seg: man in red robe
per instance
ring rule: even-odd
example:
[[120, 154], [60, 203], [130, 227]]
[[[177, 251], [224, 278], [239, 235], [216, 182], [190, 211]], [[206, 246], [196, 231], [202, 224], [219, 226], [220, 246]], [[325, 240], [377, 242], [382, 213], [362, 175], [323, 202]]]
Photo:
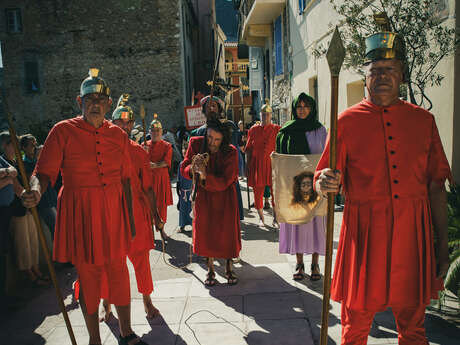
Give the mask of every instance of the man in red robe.
[[[340, 183], [346, 196], [343, 222], [331, 290], [331, 298], [342, 303], [342, 344], [366, 344], [369, 331], [375, 313], [391, 307], [395, 317], [400, 345], [427, 345], [424, 326], [425, 308], [442, 287], [441, 278], [446, 274], [448, 266], [447, 231], [447, 211], [445, 182], [451, 175], [433, 115], [424, 109], [399, 99], [399, 87], [404, 77], [405, 56], [403, 39], [395, 33], [383, 32], [366, 38], [366, 86], [369, 94], [366, 99], [346, 110], [339, 116], [337, 143], [337, 171], [328, 170], [329, 142], [316, 169], [317, 186], [323, 193], [338, 192]], [[433, 238], [436, 233], [437, 240], [436, 259]]]
[[[259, 225], [264, 227], [264, 217], [263, 213], [264, 203], [264, 192], [266, 185], [270, 188], [272, 199], [272, 207], [274, 204], [273, 199], [271, 161], [270, 155], [275, 149], [277, 135], [281, 126], [271, 123], [272, 113], [272, 107], [268, 104], [264, 104], [261, 109], [261, 123], [252, 126], [248, 133], [248, 140], [245, 149], [248, 159], [248, 185], [252, 187], [254, 192], [254, 203], [260, 219]], [[276, 214], [273, 221], [276, 226]]]
[[106, 276], [108, 281], [108, 299], [116, 306], [121, 334], [120, 344], [126, 345], [138, 340], [137, 344], [145, 344], [134, 334], [130, 324], [130, 286], [126, 258], [134, 229], [131, 209], [130, 192], [131, 162], [129, 148], [130, 144], [127, 135], [118, 127], [105, 120], [104, 116], [111, 107], [110, 91], [105, 81], [99, 77], [98, 69], [90, 69], [90, 76], [83, 81], [77, 101], [83, 111], [81, 116], [59, 122], [51, 130], [45, 142], [31, 179], [32, 192], [22, 194], [23, 202], [26, 207], [35, 206], [39, 201], [42, 193], [51, 182], [53, 185], [60, 171], [62, 175], [64, 185], [59, 193], [53, 255], [57, 262], [72, 262], [76, 267], [79, 277], [80, 295], [80, 303], [89, 334], [89, 344], [101, 344], [99, 329], [98, 307], [100, 302], [102, 277]]
[[[159, 213], [164, 224], [167, 220], [167, 207], [173, 204], [171, 184], [170, 185], [169, 169], [171, 168], [172, 156], [172, 148], [171, 144], [161, 139], [163, 131], [161, 122], [157, 118], [155, 113], [154, 119], [151, 124], [150, 128], [151, 134], [151, 140], [147, 142], [148, 151], [152, 173], [152, 182], [153, 190], [156, 196], [156, 202]], [[164, 231], [164, 225], [159, 230], [164, 241], [166, 241], [167, 237]]]
[[229, 126], [217, 119], [217, 113], [207, 121], [207, 129], [206, 136], [192, 137], [185, 157], [181, 166], [181, 174], [187, 178], [199, 177], [199, 181], [195, 187], [197, 191], [194, 208], [193, 231], [193, 247], [194, 253], [208, 258], [208, 272], [205, 284], [211, 286], [216, 284], [213, 258], [226, 258], [226, 277], [229, 284], [236, 284], [238, 280], [232, 269], [232, 258], [238, 257], [241, 247], [240, 225], [238, 203], [235, 184], [238, 177], [238, 156], [236, 148], [230, 144], [230, 133]]
[[[133, 265], [139, 292], [143, 295], [144, 308], [148, 319], [152, 319], [160, 313], [153, 305], [150, 295], [153, 291], [153, 284], [150, 264], [149, 259], [149, 251], [154, 248], [154, 241], [152, 229], [152, 219], [154, 219], [157, 229], [162, 226], [162, 222], [157, 210], [156, 203], [156, 198], [152, 188], [152, 171], [150, 167], [150, 161], [147, 152], [138, 144], [130, 139], [129, 151], [133, 168], [132, 170], [131, 181], [133, 201], [133, 208], [136, 233], [128, 253], [128, 257]], [[123, 94], [120, 99], [112, 115], [112, 123], [124, 130], [129, 136], [134, 126], [134, 114], [132, 108], [127, 105], [129, 94]], [[109, 301], [104, 298], [103, 303], [104, 308], [102, 313], [101, 320], [108, 321], [111, 310]], [[107, 298], [107, 280], [103, 279], [103, 296]]]

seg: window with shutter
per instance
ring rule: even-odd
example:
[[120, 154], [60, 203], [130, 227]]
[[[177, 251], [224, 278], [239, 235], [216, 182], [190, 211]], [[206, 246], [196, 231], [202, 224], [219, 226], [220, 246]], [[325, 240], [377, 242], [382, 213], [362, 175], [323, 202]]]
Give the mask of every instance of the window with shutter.
[[9, 9], [5, 9], [6, 25], [6, 31], [9, 33], [21, 33], [22, 31], [22, 19], [21, 10], [17, 8], [11, 9], [10, 7]]
[[281, 20], [281, 16], [280, 16], [276, 19], [275, 24], [275, 75], [279, 75], [283, 74], [282, 53], [282, 33]]
[[38, 69], [38, 62], [36, 61], [26, 61], [25, 64], [25, 88], [27, 93], [38, 93], [40, 90], [39, 76]]

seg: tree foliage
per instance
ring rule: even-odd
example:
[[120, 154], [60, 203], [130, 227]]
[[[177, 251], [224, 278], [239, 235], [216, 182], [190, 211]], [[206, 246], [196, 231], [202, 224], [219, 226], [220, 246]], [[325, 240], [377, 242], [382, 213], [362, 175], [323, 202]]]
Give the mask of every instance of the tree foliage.
[[347, 52], [347, 56], [343, 66], [352, 69], [364, 75], [362, 68], [365, 50], [365, 38], [374, 33], [381, 31], [379, 27], [374, 20], [373, 14], [385, 12], [388, 17], [391, 31], [398, 32], [405, 39], [408, 70], [408, 92], [411, 103], [417, 104], [431, 110], [432, 103], [425, 93], [426, 87], [440, 86], [444, 76], [435, 69], [441, 60], [454, 53], [455, 49], [459, 42], [455, 34], [455, 28], [447, 26], [447, 21], [443, 16], [447, 5], [445, 0], [377, 0], [373, 1], [365, 0], [329, 0], [339, 15], [343, 16], [344, 23], [341, 29]]

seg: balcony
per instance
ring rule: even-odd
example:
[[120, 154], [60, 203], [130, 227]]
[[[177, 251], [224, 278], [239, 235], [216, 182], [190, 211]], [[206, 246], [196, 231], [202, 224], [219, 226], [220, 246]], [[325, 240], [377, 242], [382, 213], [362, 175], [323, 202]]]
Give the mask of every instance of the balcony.
[[282, 12], [286, 4], [286, 0], [254, 0], [251, 8], [243, 24], [242, 36], [242, 40], [250, 46], [265, 46], [265, 37], [270, 37], [272, 34], [272, 23]]
[[246, 75], [249, 63], [247, 62], [227, 62], [229, 63], [225, 63], [225, 73], [233, 74], [237, 74]]

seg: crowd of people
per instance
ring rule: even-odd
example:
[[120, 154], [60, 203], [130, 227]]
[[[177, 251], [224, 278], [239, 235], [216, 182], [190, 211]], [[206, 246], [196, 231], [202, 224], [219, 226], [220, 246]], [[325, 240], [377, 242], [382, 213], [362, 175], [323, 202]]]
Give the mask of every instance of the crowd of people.
[[[89, 334], [90, 344], [100, 344], [99, 322], [108, 318], [113, 303], [117, 309], [120, 331], [120, 344], [145, 344], [132, 330], [130, 322], [130, 286], [126, 258], [133, 263], [139, 293], [143, 295], [146, 317], [152, 318], [159, 314], [151, 299], [153, 285], [148, 252], [154, 248], [154, 229], [167, 241], [165, 227], [168, 206], [173, 204], [170, 176], [176, 173], [180, 232], [191, 225], [193, 233], [193, 252], [207, 260], [206, 286], [211, 288], [217, 283], [214, 262], [215, 257], [226, 260], [225, 275], [229, 285], [238, 284], [239, 280], [233, 267], [233, 259], [238, 258], [242, 247], [241, 228], [243, 213], [240, 179], [245, 176], [254, 193], [254, 204], [261, 228], [266, 226], [264, 211], [270, 196], [275, 228], [279, 228], [279, 252], [296, 256], [295, 280], [306, 279], [304, 255], [313, 255], [309, 278], [314, 281], [321, 279], [318, 255], [325, 255], [325, 219], [320, 215], [303, 224], [278, 223], [275, 208], [270, 156], [272, 152], [291, 155], [322, 154], [316, 170], [297, 175], [293, 182], [293, 204], [308, 204], [331, 193], [345, 193], [346, 203], [330, 297], [342, 303], [342, 344], [365, 344], [374, 314], [391, 306], [396, 319], [400, 344], [427, 344], [423, 324], [425, 307], [441, 287], [448, 266], [444, 183], [450, 176], [450, 169], [440, 141], [434, 118], [429, 112], [399, 99], [399, 86], [403, 80], [405, 58], [400, 37], [392, 33], [392, 47], [382, 37], [390, 33], [378, 33], [381, 47], [367, 42], [366, 81], [368, 96], [361, 102], [343, 112], [339, 117], [337, 170], [328, 169], [330, 147], [327, 131], [319, 121], [315, 99], [302, 92], [292, 102], [292, 120], [281, 126], [272, 123], [272, 109], [268, 103], [261, 108], [259, 121], [247, 130], [225, 118], [221, 101], [215, 96], [202, 98], [202, 109], [207, 122], [190, 133], [165, 131], [158, 116], [150, 123], [148, 140], [144, 142], [138, 132], [133, 131], [135, 117], [127, 93], [121, 96], [109, 122], [105, 117], [111, 108], [110, 88], [97, 69], [91, 69], [88, 77], [82, 83], [77, 101], [83, 114], [58, 123], [51, 130], [43, 146], [29, 133], [19, 138], [31, 191], [26, 193], [18, 175], [13, 144], [9, 132], [0, 133], [0, 210], [2, 222], [0, 249], [5, 252], [10, 234], [14, 239], [17, 266], [34, 285], [49, 285], [49, 278], [39, 269], [37, 231], [29, 210], [36, 205], [43, 221], [53, 238], [53, 260], [74, 265], [78, 274], [78, 296]], [[2, 260], [0, 282], [4, 284], [4, 264]], [[436, 262], [433, 234], [437, 237]]]

